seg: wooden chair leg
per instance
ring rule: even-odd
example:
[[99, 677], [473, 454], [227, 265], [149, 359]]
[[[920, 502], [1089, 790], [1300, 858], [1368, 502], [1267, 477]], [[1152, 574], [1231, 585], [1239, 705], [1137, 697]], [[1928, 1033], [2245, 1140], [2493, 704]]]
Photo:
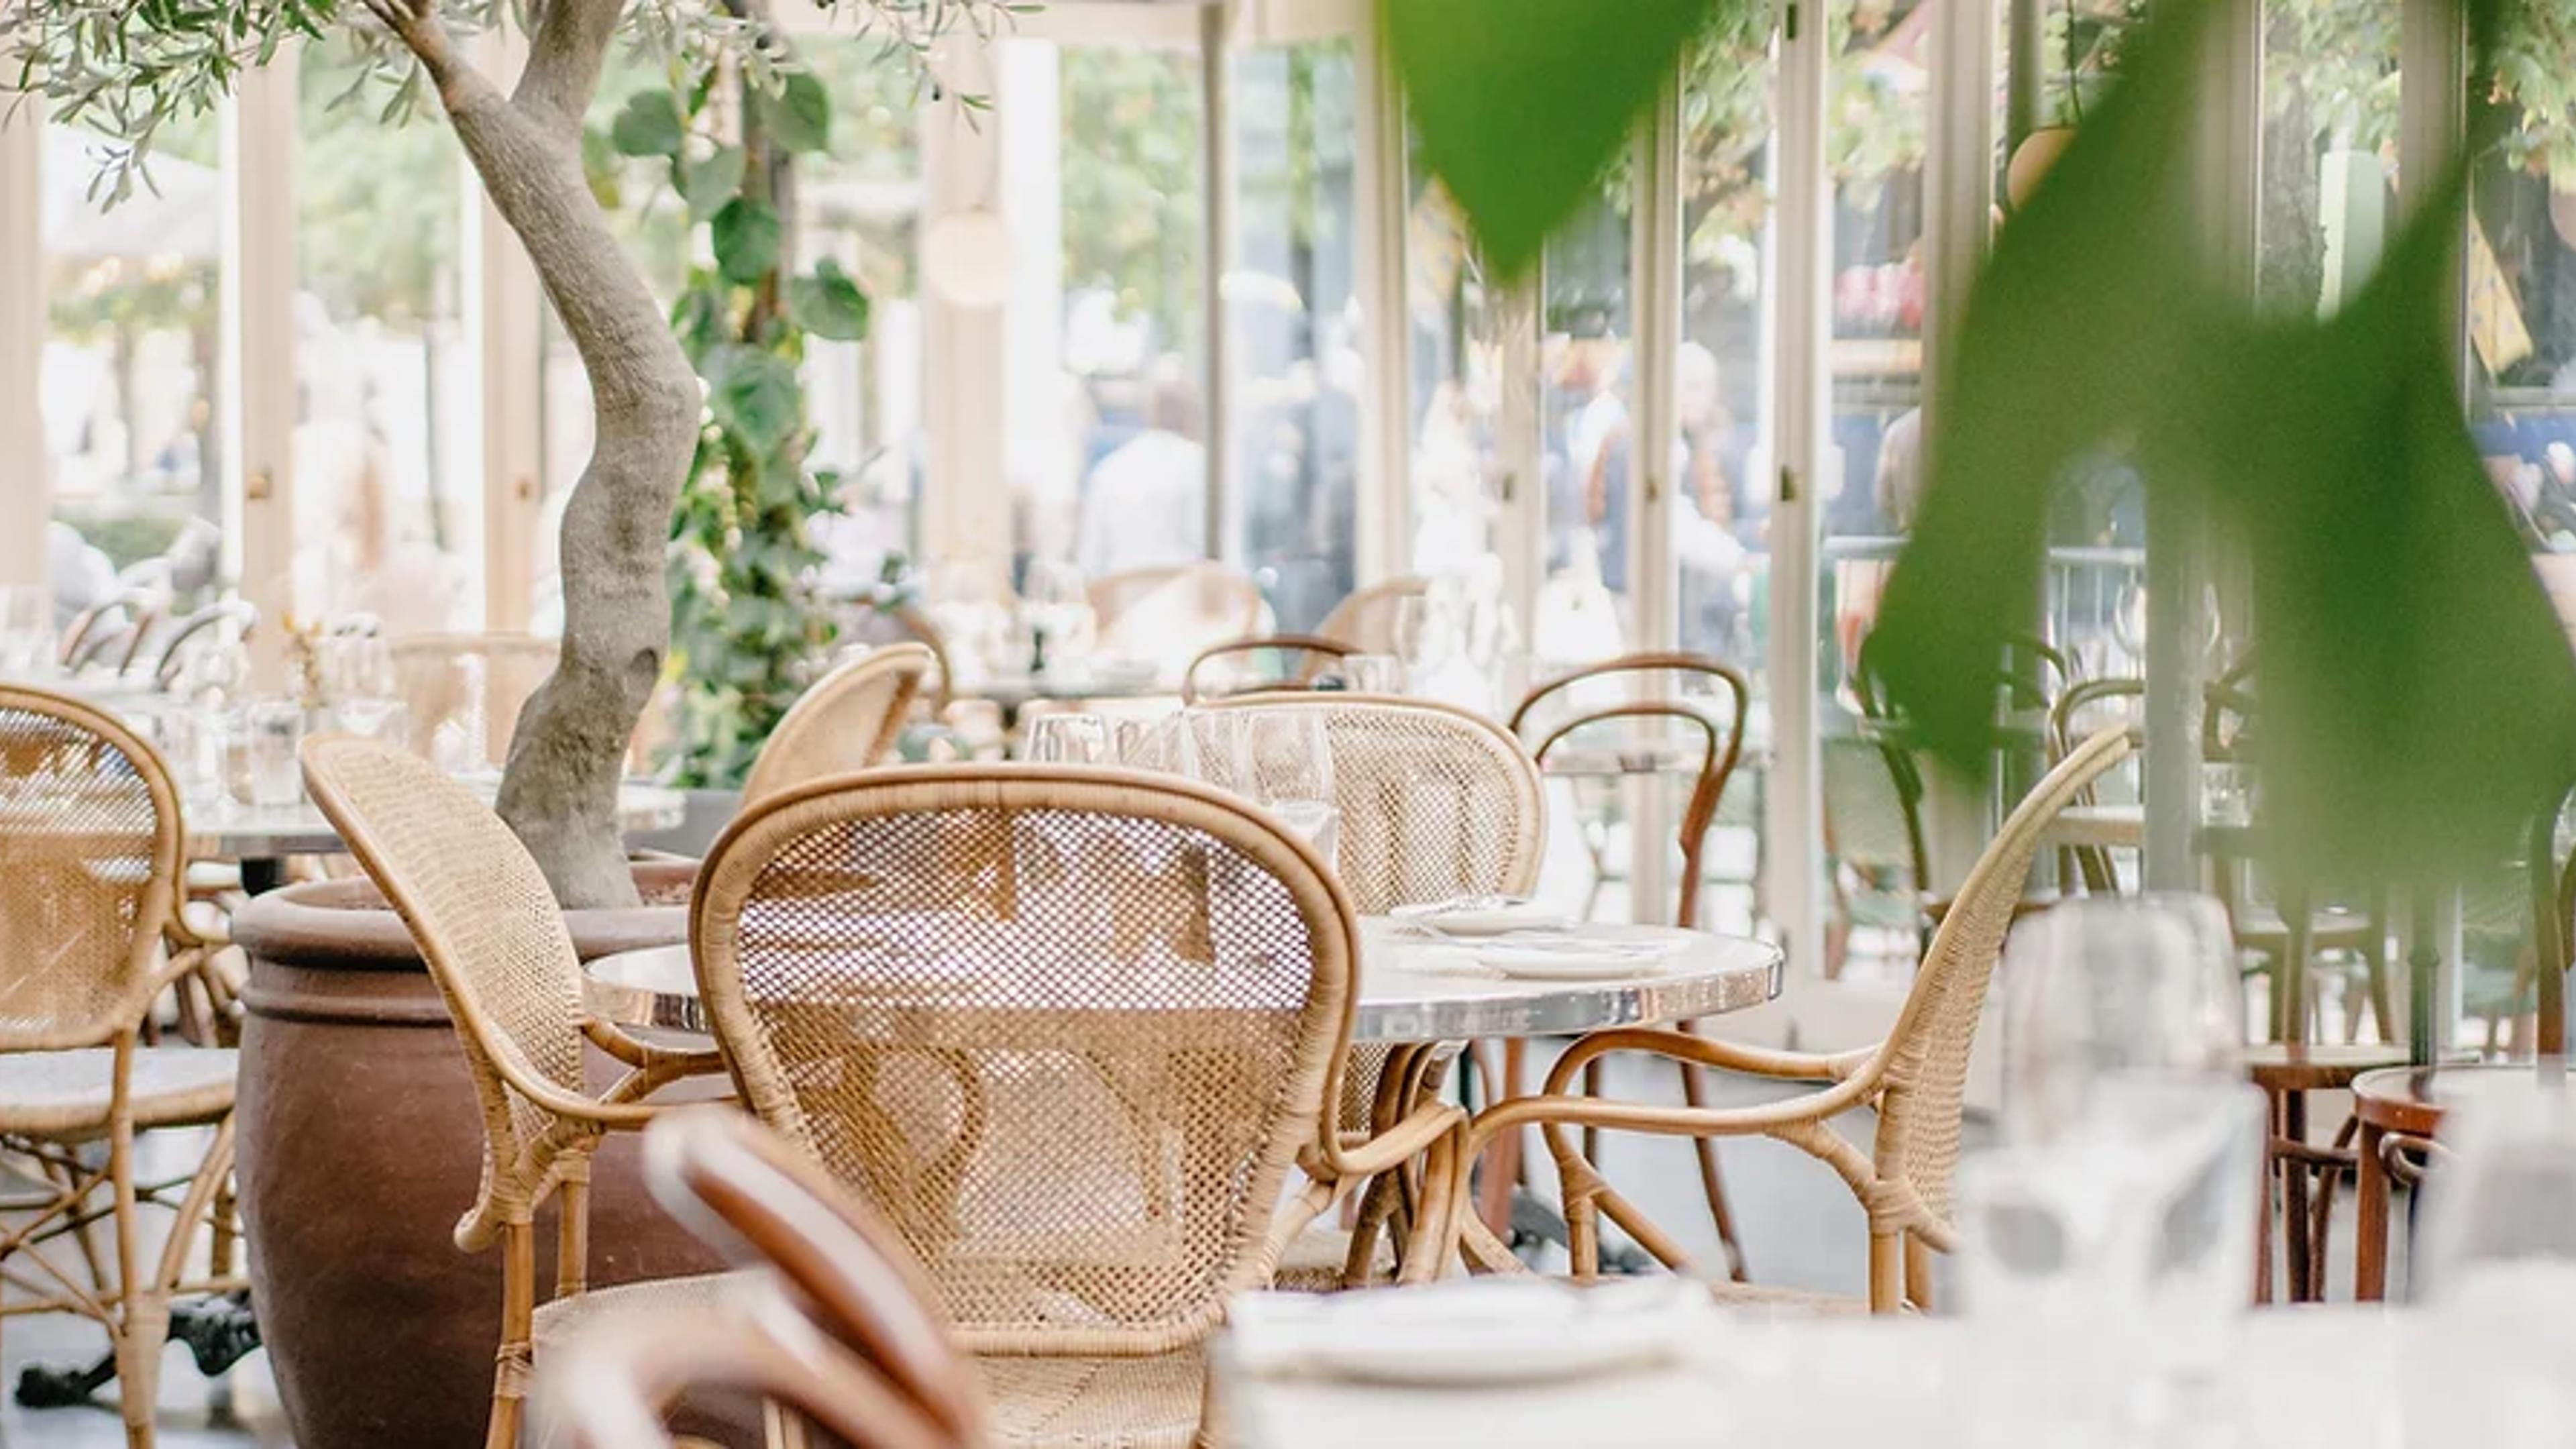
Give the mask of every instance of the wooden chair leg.
[[[1512, 1197], [1516, 1188], [1525, 1186], [1524, 1132], [1516, 1131], [1500, 1136], [1483, 1155], [1476, 1199], [1476, 1214], [1493, 1235], [1508, 1235]], [[1488, 1093], [1496, 1103], [1518, 1094], [1527, 1043], [1515, 1037], [1501, 1043], [1499, 1074], [1488, 1085]]]
[[[110, 1171], [120, 1303], [112, 1332], [119, 1379], [120, 1407], [128, 1449], [151, 1449], [154, 1439], [159, 1363], [167, 1335], [168, 1299], [157, 1279], [144, 1271], [133, 1157], [135, 1129], [130, 1111], [120, 1100], [110, 1133]], [[120, 1076], [127, 1062], [119, 1060]]]
[[[1703, 1194], [1728, 1265], [1729, 1278], [1736, 1282], [1749, 1282], [1745, 1261], [1721, 1175], [1715, 1141], [1702, 1135], [1693, 1139]], [[1690, 1063], [1677, 1063], [1686, 1104], [1693, 1109], [1705, 1109], [1705, 1084], [1701, 1072]], [[1683, 1022], [1680, 1030], [1696, 1035], [1695, 1023]]]
[[1872, 1231], [1869, 1242], [1869, 1295], [1872, 1313], [1896, 1313], [1903, 1309], [1905, 1284], [1904, 1235], [1901, 1231]]

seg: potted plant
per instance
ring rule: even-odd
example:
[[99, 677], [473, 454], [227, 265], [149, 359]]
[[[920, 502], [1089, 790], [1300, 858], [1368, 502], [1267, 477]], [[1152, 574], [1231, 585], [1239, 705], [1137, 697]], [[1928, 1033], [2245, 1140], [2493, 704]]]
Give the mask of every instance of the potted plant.
[[[800, 71], [761, 11], [550, 0], [522, 10], [489, 0], [227, 0], [199, 6], [135, 6], [124, 0], [24, 0], [0, 11], [0, 48], [18, 88], [44, 93], [57, 120], [85, 125], [114, 142], [97, 189], [112, 203], [146, 182], [151, 145], [165, 122], [209, 112], [240, 76], [294, 38], [354, 44], [386, 89], [388, 123], [436, 101], [504, 221], [520, 238], [591, 383], [597, 443], [565, 510], [560, 545], [565, 618], [558, 666], [517, 719], [497, 802], [590, 948], [677, 937], [671, 882], [629, 865], [614, 808], [630, 735], [672, 652], [671, 543], [759, 555], [718, 564], [726, 609], [748, 596], [768, 606], [759, 628], [730, 637], [693, 632], [692, 680], [719, 666], [753, 710], [785, 707], [788, 593], [802, 544], [775, 526], [825, 485], [803, 473], [796, 329], [843, 337], [865, 325], [865, 300], [836, 268], [787, 273], [785, 160], [821, 145], [830, 117], [824, 89]], [[398, 920], [356, 882], [268, 897], [243, 913], [236, 934], [254, 956], [240, 1106], [240, 1167], [257, 1299], [298, 1443], [309, 1449], [470, 1442], [482, 1423], [497, 1315], [491, 1264], [455, 1252], [445, 1226], [472, 1196], [474, 1109], [445, 1017]], [[611, 149], [660, 162], [696, 223], [709, 227], [715, 263], [668, 319], [610, 228], [585, 167], [585, 126], [612, 43], [630, 29], [667, 62], [673, 85], [629, 103], [606, 133]], [[703, 1261], [634, 1189], [632, 1158], [611, 1150], [600, 1161], [592, 1281], [656, 1275]], [[840, 0], [861, 33], [879, 37], [892, 63], [918, 63], [955, 26], [988, 33], [999, 0]], [[469, 54], [468, 36], [525, 14], [524, 69], [507, 90]], [[733, 678], [727, 658], [746, 641], [761, 651], [759, 678]], [[717, 98], [735, 122], [720, 137], [705, 123]], [[713, 527], [726, 493], [755, 507]], [[742, 729], [714, 767], [739, 754]]]

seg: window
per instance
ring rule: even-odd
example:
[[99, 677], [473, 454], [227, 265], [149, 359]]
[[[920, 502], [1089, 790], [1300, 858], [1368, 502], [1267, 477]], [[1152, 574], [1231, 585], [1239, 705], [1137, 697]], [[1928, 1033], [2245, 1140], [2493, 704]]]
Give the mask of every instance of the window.
[[[1046, 350], [1057, 359], [1050, 397], [1016, 400], [1006, 458], [1012, 493], [1015, 566], [1070, 563], [1086, 579], [1205, 557], [1208, 531], [1203, 212], [1200, 199], [1205, 125], [1199, 58], [1185, 47], [1069, 46], [1017, 39], [1004, 44], [1053, 61], [1057, 103], [1049, 108], [1020, 93], [1004, 103], [1036, 118], [1004, 141], [1014, 197], [1054, 195], [1058, 233], [1019, 226], [1014, 245], [1041, 246], [1061, 254], [1052, 294], [1023, 286], [1014, 298], [1013, 348], [1052, 332]], [[1014, 67], [1014, 83], [1045, 74], [1045, 66]]]
[[1340, 41], [1244, 53], [1234, 61], [1237, 171], [1236, 257], [1221, 281], [1234, 374], [1226, 464], [1236, 554], [1260, 585], [1282, 630], [1310, 630], [1354, 585], [1361, 398], [1365, 387], [1353, 276], [1358, 262], [1355, 206], [1356, 78], [1351, 43]]
[[1496, 550], [1496, 518], [1503, 506], [1503, 464], [1499, 448], [1502, 340], [1499, 297], [1489, 288], [1463, 220], [1444, 191], [1418, 166], [1408, 180], [1405, 285], [1411, 376], [1409, 571], [1427, 576], [1460, 572]]
[[1630, 285], [1631, 205], [1622, 167], [1597, 197], [1549, 242], [1543, 263], [1539, 402], [1546, 569], [1529, 635], [1539, 674], [1616, 655], [1635, 637], [1627, 605], [1632, 491], [1636, 469], [1633, 433], [1634, 379]]
[[814, 437], [809, 466], [837, 479], [841, 516], [818, 523], [815, 542], [827, 554], [826, 580], [835, 586], [863, 586], [876, 580], [887, 562], [916, 556], [917, 506], [923, 484], [921, 317], [917, 284], [917, 247], [922, 199], [921, 152], [914, 67], [866, 42], [815, 37], [802, 45], [802, 54], [835, 99], [830, 150], [800, 162], [796, 180], [798, 271], [807, 272], [827, 256], [855, 278], [871, 302], [868, 337], [855, 343], [808, 337], [803, 370]]
[[2471, 135], [2497, 134], [2496, 144], [2476, 161], [2467, 259], [2469, 362], [2481, 448], [2488, 466], [2522, 515], [2534, 546], [2554, 556], [2543, 561], [2543, 577], [2567, 611], [2576, 576], [2557, 554], [2576, 551], [2576, 122], [2570, 122], [2563, 57], [2529, 19], [2518, 18], [2505, 29], [2498, 90], [2472, 104]]
[[481, 464], [474, 422], [479, 404], [465, 350], [459, 265], [464, 201], [462, 158], [452, 134], [432, 116], [402, 127], [375, 123], [384, 96], [343, 40], [308, 46], [299, 66], [297, 377], [294, 611], [307, 620], [362, 610], [377, 615], [393, 634], [476, 626], [484, 608]]
[[226, 185], [210, 116], [165, 126], [147, 187], [107, 212], [88, 193], [99, 166], [100, 139], [83, 129], [59, 123], [46, 127], [41, 165], [47, 331], [43, 352], [39, 402], [53, 502], [50, 570], [57, 612], [65, 618], [114, 591], [118, 572], [167, 554], [172, 585], [192, 597], [216, 585], [227, 492], [216, 441], [220, 270]]

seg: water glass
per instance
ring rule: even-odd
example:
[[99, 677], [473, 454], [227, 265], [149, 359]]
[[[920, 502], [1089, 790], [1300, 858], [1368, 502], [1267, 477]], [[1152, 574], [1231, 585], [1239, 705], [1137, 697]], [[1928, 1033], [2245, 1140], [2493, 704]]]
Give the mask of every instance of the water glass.
[[2095, 897], [2070, 902], [2017, 926], [2001, 967], [2004, 987], [2004, 1128], [2016, 1142], [2044, 1143], [2093, 1130], [2095, 1090], [2108, 1078], [2129, 1074], [2235, 1081], [2245, 1033], [2245, 1009], [2233, 937], [2221, 906], [2210, 897], [2179, 893], [2152, 893], [2132, 898]]
[[2207, 825], [2242, 829], [2251, 825], [2255, 814], [2255, 782], [2251, 768], [2240, 761], [2209, 761], [2203, 764], [2202, 821]]
[[1322, 710], [1287, 707], [1242, 710], [1231, 743], [1234, 753], [1230, 775], [1236, 792], [1269, 810], [1283, 825], [1317, 851], [1329, 866], [1335, 860], [1339, 819], [1328, 733]]
[[1116, 723], [1114, 745], [1116, 763], [1123, 767], [1196, 779], [1201, 775], [1197, 735], [1187, 714], [1175, 713], [1156, 719], [1122, 719]]
[[249, 804], [261, 808], [291, 808], [304, 799], [298, 751], [305, 731], [305, 709], [295, 701], [268, 701], [251, 705], [244, 713]]
[[1392, 654], [1353, 654], [1340, 661], [1339, 672], [1348, 690], [1355, 693], [1375, 695], [1400, 695], [1405, 692], [1406, 680], [1403, 659]]
[[324, 704], [336, 705], [350, 700], [385, 700], [399, 695], [399, 683], [391, 648], [385, 640], [366, 634], [326, 636], [317, 645], [317, 674]]
[[2576, 1415], [2576, 1384], [2567, 1379], [2565, 1313], [2576, 1284], [2576, 1101], [2569, 1097], [2562, 1063], [2543, 1063], [2526, 1071], [2478, 1073], [2466, 1079], [2446, 1135], [2453, 1151], [2435, 1162], [2425, 1184], [2423, 1250], [2412, 1271], [2414, 1295], [2421, 1306], [2405, 1395], [2409, 1445], [2454, 1443], [2515, 1449], [2564, 1444]]
[[1087, 713], [1060, 713], [1044, 715], [1028, 723], [1025, 753], [1029, 760], [1042, 763], [1090, 765], [1108, 764], [1111, 760], [1111, 744], [1106, 722], [1100, 715]]
[[402, 746], [408, 743], [408, 711], [402, 699], [377, 694], [341, 697], [330, 707], [333, 724], [340, 732]]

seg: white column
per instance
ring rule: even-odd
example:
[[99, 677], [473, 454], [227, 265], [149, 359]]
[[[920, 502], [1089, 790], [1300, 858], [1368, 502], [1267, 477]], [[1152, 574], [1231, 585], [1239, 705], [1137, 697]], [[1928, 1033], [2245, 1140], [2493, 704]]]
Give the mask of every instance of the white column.
[[1410, 196], [1401, 93], [1374, 26], [1363, 21], [1354, 38], [1356, 105], [1355, 230], [1360, 250], [1354, 270], [1354, 286], [1364, 323], [1360, 341], [1365, 381], [1360, 402], [1356, 527], [1357, 582], [1364, 586], [1407, 571], [1411, 535], [1409, 473], [1412, 410], [1407, 240]]
[[[539, 530], [543, 527], [543, 295], [533, 264], [484, 191], [471, 166], [463, 168], [463, 308], [478, 405], [482, 472], [485, 623], [495, 631], [524, 631], [531, 618]], [[499, 83], [509, 85], [524, 61], [525, 40], [513, 26], [498, 26], [475, 39], [476, 58]]]
[[269, 624], [253, 634], [254, 668], [263, 684], [275, 686], [284, 660], [282, 624], [292, 607], [294, 448], [297, 406], [294, 306], [297, 264], [295, 173], [299, 44], [291, 41], [280, 47], [270, 66], [244, 74], [223, 116], [223, 174], [228, 185], [222, 289], [221, 397], [227, 423], [221, 430], [229, 488], [224, 529], [227, 571]]
[[929, 559], [981, 562], [1003, 578], [1011, 550], [1011, 501], [1004, 460], [1013, 439], [1043, 422], [1044, 398], [1027, 394], [1026, 369], [1008, 365], [1014, 349], [1005, 347], [1006, 319], [1016, 323], [1031, 304], [1020, 285], [1032, 275], [1032, 252], [1054, 276], [1052, 217], [1060, 203], [1051, 176], [1025, 178], [1007, 193], [1002, 184], [1002, 137], [1023, 138], [1022, 112], [1042, 110], [1045, 129], [1054, 127], [1054, 47], [1043, 42], [1007, 40], [991, 45], [946, 43], [937, 56], [940, 72], [956, 92], [991, 97], [994, 110], [979, 117], [950, 99], [932, 104], [924, 121], [924, 237], [944, 216], [998, 206], [1009, 223], [1014, 281], [1008, 307], [960, 306], [925, 284], [922, 295], [927, 481], [920, 504], [922, 548]]
[[1232, 456], [1233, 394], [1238, 384], [1223, 282], [1237, 262], [1236, 190], [1239, 176], [1235, 145], [1232, 67], [1226, 6], [1214, 4], [1201, 7], [1199, 46], [1204, 117], [1202, 175], [1205, 419], [1207, 445], [1206, 556], [1239, 561], [1244, 499], [1227, 472], [1227, 459]]
[[[1646, 651], [1672, 648], [1677, 636], [1677, 581], [1668, 520], [1674, 507], [1670, 494], [1682, 482], [1670, 475], [1678, 435], [1677, 365], [1682, 336], [1682, 245], [1680, 76], [1674, 68], [1631, 142], [1637, 180], [1632, 195], [1630, 287], [1635, 390], [1631, 455], [1627, 572], [1634, 647]], [[1643, 921], [1669, 922], [1678, 898], [1667, 848], [1674, 826], [1666, 776], [1650, 774], [1630, 778], [1628, 793], [1633, 835], [1631, 917]], [[1657, 698], [1669, 692], [1658, 675], [1647, 690]]]
[[1825, 155], [1828, 80], [1826, 15], [1820, 0], [1786, 0], [1779, 48], [1778, 333], [1776, 405], [1777, 493], [1771, 516], [1770, 638], [1767, 643], [1774, 757], [1766, 802], [1765, 902], [1782, 933], [1794, 970], [1819, 975], [1823, 967], [1821, 757], [1816, 721], [1819, 516], [1816, 488], [1829, 465], [1830, 188]]
[[51, 519], [50, 476], [38, 393], [46, 335], [42, 221], [44, 106], [42, 96], [0, 92], [0, 517], [13, 521], [0, 531], [0, 585], [47, 583], [46, 523]]

